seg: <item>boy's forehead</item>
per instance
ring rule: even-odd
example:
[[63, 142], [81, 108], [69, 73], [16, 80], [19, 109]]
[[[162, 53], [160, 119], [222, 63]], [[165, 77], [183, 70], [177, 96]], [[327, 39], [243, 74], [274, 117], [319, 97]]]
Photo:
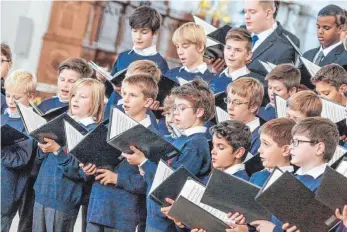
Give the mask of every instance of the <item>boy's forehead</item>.
[[320, 92], [325, 91], [331, 90], [333, 89], [337, 89], [328, 82], [324, 81], [317, 81], [315, 84], [316, 91]]
[[307, 137], [308, 136], [303, 133], [296, 133], [293, 135], [293, 139], [307, 140], [311, 140]]
[[[232, 91], [229, 91], [228, 93], [228, 97], [233, 99], [246, 100], [249, 98], [248, 96], [244, 97], [239, 95], [235, 93], [233, 95]], [[247, 93], [246, 95], [248, 95]]]
[[72, 79], [76, 80], [80, 78], [81, 75], [76, 71], [71, 69], [63, 69], [59, 74], [59, 76], [63, 78]]
[[213, 144], [214, 143], [221, 143], [226, 145], [230, 145], [229, 144], [226, 138], [222, 136], [217, 136], [217, 133], [214, 133], [212, 137]]
[[177, 97], [175, 97], [174, 101], [176, 105], [181, 104], [187, 105], [191, 105], [191, 102], [188, 100], [183, 98]]
[[236, 40], [232, 38], [231, 38], [227, 40], [226, 39], [226, 44], [227, 46], [238, 47], [247, 47], [248, 43], [247, 41], [237, 40]]
[[142, 93], [142, 89], [138, 84], [126, 82], [123, 82], [122, 85], [121, 90], [122, 88], [122, 91], [130, 92], [135, 93]]
[[24, 90], [24, 85], [19, 85], [9, 84], [6, 89], [6, 94], [9, 95], [25, 95]]
[[283, 81], [271, 79], [268, 80], [268, 85], [274, 87], [285, 87], [284, 83], [283, 82]]
[[335, 16], [319, 16], [317, 19], [317, 24], [321, 26], [327, 25], [328, 26], [332, 26], [336, 25], [336, 20]]

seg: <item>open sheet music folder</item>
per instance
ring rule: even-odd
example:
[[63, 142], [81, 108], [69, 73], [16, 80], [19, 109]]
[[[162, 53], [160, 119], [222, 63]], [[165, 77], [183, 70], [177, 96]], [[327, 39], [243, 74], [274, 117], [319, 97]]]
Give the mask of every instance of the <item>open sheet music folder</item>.
[[206, 188], [201, 184], [189, 178], [184, 185], [179, 195], [172, 206], [168, 214], [174, 218], [180, 221], [187, 226], [191, 228], [203, 228], [208, 231], [219, 232], [225, 232], [226, 228], [230, 228], [226, 223], [228, 220], [227, 214], [214, 208], [200, 202]]
[[98, 167], [102, 167], [111, 165], [114, 166], [119, 164], [123, 159], [120, 151], [115, 148], [107, 143], [107, 136], [108, 128], [103, 124], [99, 124], [96, 128], [85, 135], [81, 133], [73, 126], [68, 122], [64, 121], [68, 149], [71, 154], [80, 162], [86, 164], [90, 163], [94, 164]]
[[47, 138], [55, 140], [60, 146], [64, 146], [66, 141], [64, 126], [64, 120], [68, 121], [71, 124], [76, 128], [83, 134], [87, 134], [87, 130], [78, 123], [73, 119], [66, 113], [61, 114], [53, 119], [48, 121], [34, 112], [31, 108], [25, 106], [18, 102], [15, 102], [26, 130], [28, 134], [36, 140], [41, 143], [45, 143], [43, 138]]
[[134, 146], [143, 152], [147, 158], [153, 162], [158, 163], [160, 159], [167, 160], [171, 159], [179, 153], [178, 149], [155, 133], [150, 130], [137, 122], [118, 109], [114, 107], [111, 111], [110, 121], [107, 139], [107, 142], [122, 152], [130, 154], [133, 153], [130, 149], [130, 146]]
[[101, 75], [106, 78], [106, 80], [113, 84], [117, 86], [121, 85], [122, 81], [124, 80], [127, 69], [127, 68], [124, 69], [119, 71], [115, 74], [113, 76], [102, 68], [102, 67], [99, 66], [92, 61], [89, 61], [89, 65], [98, 73]]
[[1, 146], [6, 146], [14, 144], [28, 139], [28, 136], [12, 127], [7, 124], [5, 124], [1, 126]]
[[289, 172], [283, 172], [276, 167], [256, 197], [256, 201], [264, 207], [281, 221], [284, 222], [289, 222], [293, 225], [296, 225], [302, 231], [326, 232], [327, 231], [338, 223], [338, 221], [335, 215], [334, 211], [315, 198], [315, 194]]
[[42, 111], [34, 104], [30, 102], [30, 105], [35, 112], [47, 121], [49, 121], [62, 114], [68, 111], [69, 106], [67, 105], [62, 107], [54, 108], [50, 110], [49, 109], [46, 113], [42, 113]]
[[263, 219], [268, 221], [271, 216], [271, 214], [262, 206], [255, 201], [255, 198], [260, 190], [260, 188], [255, 185], [236, 176], [230, 175], [217, 169], [214, 169], [208, 183], [204, 194], [201, 200], [201, 202], [211, 206], [222, 211], [226, 213], [231, 212], [238, 212], [242, 214], [246, 217], [249, 222]]

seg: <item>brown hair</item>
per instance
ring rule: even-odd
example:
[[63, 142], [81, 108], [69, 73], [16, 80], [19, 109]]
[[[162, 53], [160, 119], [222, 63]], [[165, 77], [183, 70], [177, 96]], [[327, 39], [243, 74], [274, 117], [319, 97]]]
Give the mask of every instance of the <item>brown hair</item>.
[[155, 100], [158, 94], [158, 86], [156, 81], [151, 75], [142, 73], [141, 73], [129, 76], [127, 76], [123, 81], [123, 83], [126, 83], [136, 85], [139, 87], [146, 98], [151, 98], [154, 100]]
[[93, 70], [92, 69], [84, 59], [77, 57], [73, 58], [70, 58], [61, 63], [59, 67], [59, 73], [60, 73], [65, 69], [67, 69], [75, 71], [80, 74], [80, 78], [89, 78], [92, 76], [93, 72]]
[[161, 75], [161, 72], [157, 65], [152, 61], [150, 60], [139, 60], [132, 62], [128, 67], [127, 71], [127, 75], [132, 75], [140, 73], [148, 74], [152, 76], [157, 83], [159, 83]]
[[197, 78], [192, 81], [181, 86], [175, 87], [172, 90], [171, 94], [175, 97], [181, 98], [186, 100], [190, 102], [195, 111], [195, 113], [198, 108], [200, 108], [204, 109], [204, 114], [201, 119], [204, 123], [205, 122], [211, 119], [214, 115], [215, 103], [215, 99], [213, 94], [209, 89], [208, 84], [204, 81], [198, 78]]
[[346, 86], [347, 84], [347, 71], [341, 66], [337, 64], [333, 63], [334, 64], [330, 64], [326, 65], [319, 70], [312, 78], [311, 76], [311, 82], [314, 84], [319, 81], [322, 81], [327, 83], [332, 86], [333, 86], [337, 89], [339, 89], [341, 85], [345, 84]]
[[292, 130], [292, 136], [298, 134], [306, 136], [310, 140], [318, 143], [322, 141], [325, 145], [325, 150], [323, 158], [324, 160], [329, 161], [333, 156], [337, 146], [339, 139], [339, 133], [336, 124], [328, 119], [320, 117], [312, 117], [310, 118], [306, 118], [301, 120], [296, 124]]
[[290, 145], [290, 142], [292, 138], [291, 131], [295, 124], [295, 121], [291, 119], [287, 118], [277, 118], [272, 120], [265, 123], [259, 130], [259, 134], [264, 134], [268, 136], [280, 147], [287, 145]]
[[201, 26], [195, 23], [191, 22], [187, 22], [176, 29], [173, 35], [172, 40], [175, 45], [179, 43], [188, 43], [195, 44], [200, 48], [205, 48], [207, 39], [205, 33], [204, 28]]
[[293, 111], [297, 111], [303, 114], [307, 117], [317, 117], [321, 116], [322, 108], [322, 102], [320, 97], [312, 91], [310, 90], [306, 90], [293, 94], [287, 101], [287, 107]]
[[283, 83], [283, 84], [286, 88], [288, 92], [290, 90], [293, 88], [297, 88], [300, 86], [301, 76], [300, 70], [295, 67], [294, 65], [290, 64], [282, 64], [278, 65], [267, 75], [265, 79], [266, 81], [273, 80], [277, 80]]
[[[84, 87], [87, 86], [91, 87], [91, 95], [92, 103], [91, 108], [89, 114], [92, 117], [94, 117], [95, 122], [98, 123], [102, 121], [104, 110], [104, 101], [105, 89], [104, 84], [103, 84], [99, 81], [95, 79], [89, 78], [83, 78], [78, 80], [74, 86], [72, 87], [71, 92], [69, 99], [69, 105], [71, 106], [71, 101], [73, 96], [79, 89]], [[71, 115], [71, 107], [69, 110], [69, 111]]]
[[262, 103], [264, 95], [264, 88], [262, 84], [257, 79], [249, 77], [242, 77], [230, 83], [227, 87], [227, 92], [244, 98], [249, 97], [249, 103], [248, 108], [253, 107], [258, 107], [258, 111]]
[[129, 19], [129, 24], [131, 28], [135, 29], [139, 29], [148, 28], [154, 33], [158, 31], [161, 25], [162, 20], [161, 16], [157, 10], [148, 6], [140, 6], [133, 11]]
[[252, 50], [252, 39], [251, 35], [246, 29], [242, 28], [231, 28], [233, 29], [229, 30], [225, 38], [226, 41], [230, 39], [237, 41], [243, 41], [247, 42], [247, 50], [250, 51]]
[[5, 56], [8, 59], [6, 60], [12, 61], [12, 53], [10, 48], [7, 43], [1, 43], [1, 54]]

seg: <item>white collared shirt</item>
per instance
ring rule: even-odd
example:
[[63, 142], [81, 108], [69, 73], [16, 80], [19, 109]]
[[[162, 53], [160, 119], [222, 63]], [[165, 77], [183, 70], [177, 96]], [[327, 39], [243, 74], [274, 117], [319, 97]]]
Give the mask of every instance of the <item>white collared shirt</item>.
[[205, 126], [195, 126], [197, 127], [192, 127], [188, 129], [184, 130], [185, 131], [181, 134], [187, 135], [185, 136], [189, 136], [197, 133], [206, 133], [207, 129]]
[[264, 42], [267, 37], [275, 31], [278, 25], [277, 26], [277, 22], [275, 22], [272, 27], [267, 30], [264, 31], [257, 34], [253, 33], [252, 32], [252, 36], [257, 35], [259, 39], [256, 42], [253, 46], [252, 51], [253, 52], [255, 51], [257, 47], [259, 47], [262, 42]]
[[61, 96], [57, 95], [56, 97], [58, 98], [61, 103], [68, 103], [69, 101], [70, 100], [65, 100], [67, 101], [62, 100]]
[[234, 165], [224, 170], [224, 172], [230, 175], [232, 175], [239, 171], [244, 170], [245, 168], [245, 164], [238, 164]]
[[[289, 171], [287, 172], [293, 172], [294, 171], [294, 167], [290, 165], [289, 166], [277, 167], [283, 172]], [[272, 168], [264, 168], [270, 172], [271, 172], [275, 169]]]
[[334, 48], [335, 48], [341, 44], [343, 43], [341, 41], [324, 49], [323, 50], [322, 45], [319, 50], [316, 54], [314, 58], [314, 61], [318, 55], [322, 50], [325, 58]]
[[325, 163], [321, 165], [314, 168], [310, 170], [305, 173], [304, 172], [302, 168], [299, 168], [296, 173], [296, 175], [308, 175], [314, 178], [315, 179], [316, 179], [324, 173], [327, 165], [327, 163]]
[[207, 64], [204, 62], [203, 61], [200, 65], [193, 70], [189, 70], [188, 67], [184, 66], [182, 66], [179, 70], [180, 73], [182, 69], [183, 69], [188, 72], [191, 73], [199, 73], [199, 72], [203, 74], [205, 73], [208, 68]]
[[221, 76], [224, 72], [225, 76], [226, 76], [232, 79], [232, 81], [234, 81], [240, 77], [250, 73], [250, 72], [246, 66], [243, 67], [229, 74], [229, 68], [224, 69], [224, 71], [219, 75]]
[[78, 119], [75, 117], [73, 117], [76, 121], [80, 123], [84, 126], [87, 126], [96, 122], [95, 121], [93, 118], [94, 117], [88, 117], [80, 119]]
[[138, 122], [140, 124], [147, 128], [148, 127], [151, 125], [151, 120], [149, 115], [147, 113], [145, 119], [142, 120]]
[[8, 109], [10, 108], [6, 108], [4, 111], [4, 114], [8, 114], [10, 118], [20, 118], [21, 117], [19, 112], [17, 111], [13, 113]]
[[156, 44], [151, 46], [144, 49], [137, 49], [134, 47], [130, 50], [128, 54], [129, 54], [134, 51], [137, 54], [143, 56], [152, 56], [157, 54]]
[[248, 123], [247, 122], [247, 126], [249, 126], [251, 132], [252, 132], [257, 128], [260, 126], [260, 121], [258, 117], [254, 117], [256, 118], [252, 121]]

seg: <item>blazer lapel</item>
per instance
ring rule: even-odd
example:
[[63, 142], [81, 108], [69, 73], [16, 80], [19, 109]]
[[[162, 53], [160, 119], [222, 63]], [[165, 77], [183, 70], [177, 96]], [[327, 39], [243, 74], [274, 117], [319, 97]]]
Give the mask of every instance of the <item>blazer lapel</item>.
[[334, 61], [338, 59], [338, 57], [344, 50], [343, 44], [341, 44], [328, 53], [328, 55], [321, 61], [319, 65], [322, 67], [325, 65], [329, 64], [334, 63]]
[[258, 57], [263, 53], [270, 47], [271, 47], [276, 40], [277, 40], [278, 36], [277, 32], [275, 31], [267, 37], [255, 50], [253, 53], [252, 60], [253, 63], [257, 58]]

